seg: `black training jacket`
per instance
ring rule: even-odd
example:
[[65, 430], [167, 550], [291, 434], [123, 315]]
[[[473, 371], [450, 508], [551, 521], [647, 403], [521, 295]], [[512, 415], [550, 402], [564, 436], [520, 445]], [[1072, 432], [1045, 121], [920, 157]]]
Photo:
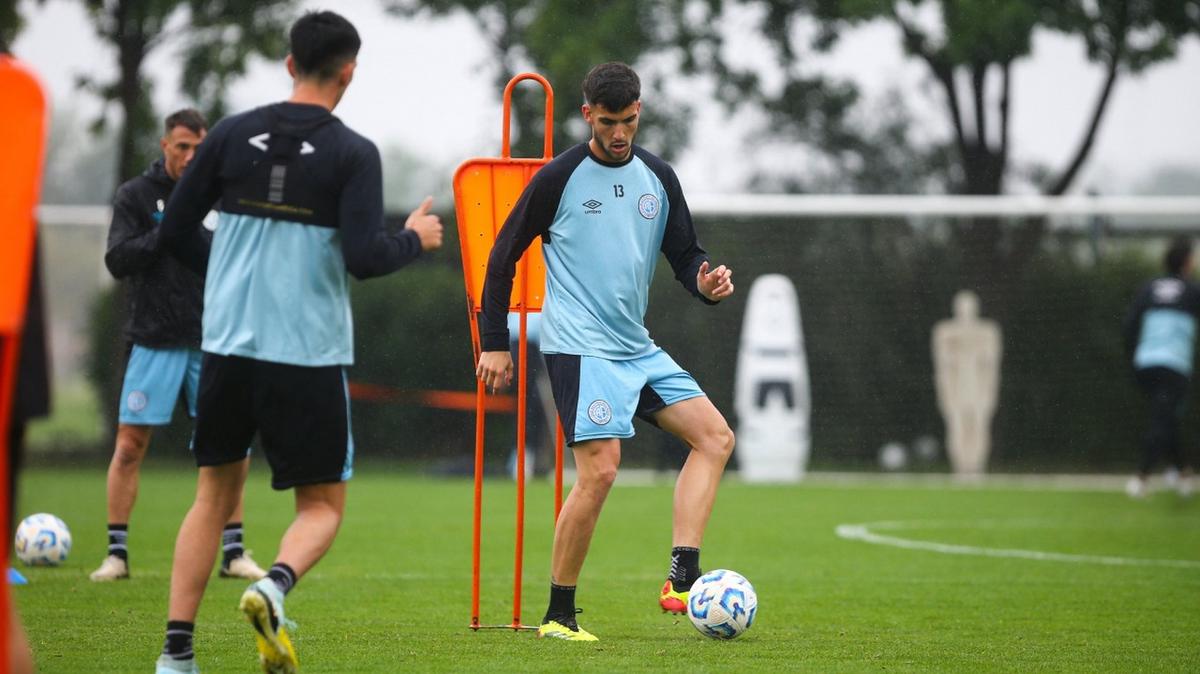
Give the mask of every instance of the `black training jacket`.
[[[128, 281], [129, 312], [124, 334], [131, 343], [154, 348], [199, 348], [201, 340], [201, 320], [203, 303], [204, 279], [181, 264], [159, 245], [161, 215], [176, 183], [165, 171], [163, 160], [159, 159], [140, 176], [127, 181], [119, 187], [114, 198], [112, 221], [108, 236], [105, 263], [113, 277]], [[211, 244], [211, 233], [199, 226], [205, 245]]]

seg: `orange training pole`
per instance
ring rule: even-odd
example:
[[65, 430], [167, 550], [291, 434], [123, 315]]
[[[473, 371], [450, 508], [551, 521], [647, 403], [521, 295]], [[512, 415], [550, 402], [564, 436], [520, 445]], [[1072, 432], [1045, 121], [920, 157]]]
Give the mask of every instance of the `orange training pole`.
[[[527, 389], [527, 314], [523, 305], [519, 311], [518, 370], [518, 402], [516, 476], [517, 487], [513, 609], [513, 618], [512, 627], [518, 630], [521, 626], [521, 605], [523, 568], [524, 526], [526, 439]], [[521, 288], [521, 296], [525, 297], [525, 288]]]
[[[476, 365], [482, 349], [478, 320], [481, 307], [488, 257], [500, 228], [534, 173], [552, 159], [553, 113], [553, 91], [548, 81], [539, 74], [523, 73], [511, 79], [504, 90], [501, 158], [471, 158], [456, 169], [453, 182], [469, 320]], [[476, 394], [475, 482], [474, 487], [472, 558], [472, 615], [470, 628], [499, 627], [527, 629], [520, 621], [521, 588], [523, 557], [525, 479], [525, 420], [527, 384], [526, 354], [527, 344], [526, 321], [528, 311], [540, 311], [545, 289], [545, 268], [539, 244], [529, 248], [521, 260], [514, 286], [518, 290], [510, 300], [509, 310], [520, 313], [518, 358], [521, 362], [518, 377], [517, 525], [515, 559], [513, 621], [507, 625], [482, 625], [480, 619], [483, 457], [484, 445], [485, 387], [477, 381]], [[524, 80], [533, 80], [542, 85], [546, 96], [543, 156], [539, 158], [512, 158], [510, 144], [511, 96], [516, 84]]]
[[472, 616], [470, 628], [477, 630], [480, 626], [480, 578], [481, 574], [480, 563], [482, 496], [482, 481], [483, 475], [485, 415], [483, 407], [485, 384], [480, 378], [477, 382], [477, 398], [475, 444], [474, 479], [473, 536]]

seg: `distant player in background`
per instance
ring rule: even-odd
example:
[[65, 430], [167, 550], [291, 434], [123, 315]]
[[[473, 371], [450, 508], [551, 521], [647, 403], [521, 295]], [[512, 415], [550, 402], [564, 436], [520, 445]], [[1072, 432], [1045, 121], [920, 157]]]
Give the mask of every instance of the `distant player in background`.
[[[347, 273], [361, 279], [389, 274], [442, 244], [442, 224], [430, 212], [431, 196], [409, 215], [405, 231], [392, 233], [384, 227], [381, 159], [375, 144], [346, 127], [331, 114], [352, 81], [361, 40], [354, 26], [341, 16], [328, 11], [304, 14], [292, 27], [286, 66], [294, 81], [291, 99], [226, 118], [213, 128], [168, 204], [162, 227], [163, 242], [193, 269], [206, 272], [200, 393], [194, 445], [199, 474], [196, 498], [180, 528], [174, 553], [165, 644], [157, 665], [159, 672], [197, 672], [192, 646], [194, 623], [214, 559], [213, 543], [239, 501], [246, 475], [240, 464], [247, 445], [258, 432], [275, 489], [294, 489], [296, 516], [283, 538], [268, 577], [249, 585], [238, 607], [254, 628], [262, 665], [267, 672], [295, 672], [298, 662], [286, 630], [284, 596], [330, 549], [342, 520], [353, 451], [345, 368], [353, 363], [353, 333]], [[220, 199], [222, 213], [207, 256], [198, 221]]]
[[[195, 417], [202, 354], [200, 350], [204, 279], [175, 260], [161, 247], [159, 227], [167, 201], [205, 136], [208, 124], [201, 113], [188, 107], [166, 116], [164, 135], [159, 142], [163, 153], [143, 174], [122, 184], [116, 192], [105, 257], [106, 267], [115, 278], [126, 282], [129, 301], [128, 320], [124, 330], [130, 349], [121, 395], [116, 444], [107, 475], [108, 550], [101, 566], [89, 576], [94, 581], [111, 581], [129, 578], [129, 520], [137, 498], [140, 467], [146, 455], [154, 426], [169, 425], [179, 398], [185, 396], [189, 417]], [[246, 553], [243, 546], [242, 503], [239, 492], [238, 504], [223, 528], [221, 576], [257, 580], [266, 574]], [[250, 463], [246, 448], [239, 464], [244, 475]], [[205, 247], [211, 238], [206, 230], [202, 230]]]
[[670, 571], [658, 599], [663, 610], [684, 613], [690, 585], [700, 576], [699, 549], [722, 473], [734, 446], [733, 431], [693, 378], [651, 340], [644, 325], [649, 289], [660, 250], [666, 256], [678, 280], [691, 294], [711, 305], [733, 294], [731, 271], [723, 265], [711, 270], [708, 256], [700, 246], [678, 179], [668, 164], [634, 144], [641, 110], [639, 77], [626, 64], [608, 63], [593, 67], [583, 82], [583, 117], [591, 129], [592, 139], [567, 150], [534, 174], [499, 234], [489, 260], [483, 300], [482, 351], [476, 375], [494, 389], [509, 385], [513, 369], [506, 316], [517, 261], [535, 238], [542, 237], [548, 274], [540, 340], [567, 443], [573, 448], [578, 478], [563, 506], [554, 535], [549, 609], [537, 634], [574, 641], [597, 640], [576, 623], [575, 588], [600, 512], [618, 471], [622, 438], [632, 437], [635, 414], [681, 438], [691, 450], [676, 484]]
[[1161, 458], [1165, 457], [1171, 469], [1168, 474], [1181, 495], [1188, 496], [1192, 493], [1193, 470], [1183, 455], [1179, 429], [1192, 376], [1197, 325], [1200, 320], [1200, 287], [1189, 279], [1195, 267], [1191, 240], [1181, 237], [1172, 242], [1164, 257], [1164, 264], [1167, 274], [1148, 283], [1139, 291], [1131, 306], [1125, 322], [1125, 345], [1134, 369], [1137, 382], [1150, 401], [1150, 423], [1145, 435], [1143, 454], [1137, 473], [1126, 485], [1130, 497], [1140, 498], [1146, 495], [1149, 474]]

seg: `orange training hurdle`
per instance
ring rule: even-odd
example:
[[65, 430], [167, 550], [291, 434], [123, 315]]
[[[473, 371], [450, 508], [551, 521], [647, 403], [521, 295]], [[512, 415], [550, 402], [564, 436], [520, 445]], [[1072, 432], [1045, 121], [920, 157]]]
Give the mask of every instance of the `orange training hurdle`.
[[[0, 489], [4, 490], [4, 498], [0, 498], [0, 522], [10, 522], [8, 484], [10, 427], [21, 334], [23, 330], [36, 231], [35, 213], [41, 181], [47, 107], [44, 91], [34, 74], [19, 61], [6, 54], [0, 54], [0, 91], [4, 91], [4, 102], [0, 106], [0, 146], [4, 153], [0, 168], [0, 236]], [[9, 587], [6, 579], [0, 581], [0, 670], [7, 671], [10, 656], [9, 631]], [[8, 567], [10, 543], [5, 543], [0, 554], [0, 570]]]
[[[553, 91], [547, 79], [533, 73], [523, 73], [512, 78], [504, 89], [501, 156], [497, 158], [473, 158], [459, 166], [453, 180], [469, 319], [476, 364], [482, 351], [478, 315], [482, 310], [482, 299], [488, 259], [497, 234], [533, 174], [553, 158]], [[519, 262], [509, 310], [519, 315], [517, 414], [517, 488], [514, 583], [512, 623], [505, 625], [481, 625], [480, 620], [480, 558], [486, 386], [477, 380], [474, 489], [471, 629], [490, 628], [535, 629], [521, 623], [521, 590], [524, 535], [525, 445], [527, 386], [527, 313], [541, 311], [545, 288], [545, 267], [540, 243], [530, 247]], [[512, 158], [510, 142], [511, 96], [516, 84], [524, 80], [533, 80], [541, 84], [545, 92], [545, 128], [543, 156], [539, 158]], [[558, 423], [555, 444], [554, 518], [556, 522], [562, 501], [562, 428]]]

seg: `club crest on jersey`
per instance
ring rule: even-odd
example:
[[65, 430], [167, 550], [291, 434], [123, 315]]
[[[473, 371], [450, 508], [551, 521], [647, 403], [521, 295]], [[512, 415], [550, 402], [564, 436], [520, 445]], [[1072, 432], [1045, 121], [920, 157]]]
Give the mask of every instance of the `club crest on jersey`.
[[129, 393], [126, 403], [128, 408], [134, 412], [139, 412], [145, 409], [148, 401], [146, 394], [144, 392], [135, 390]]
[[602, 203], [594, 199], [590, 199], [582, 204], [585, 208], [585, 214], [600, 214], [601, 212], [599, 209]]
[[660, 201], [654, 194], [644, 194], [639, 198], [638, 205], [638, 210], [642, 217], [653, 220], [660, 212]]
[[588, 417], [592, 422], [598, 425], [605, 425], [611, 421], [612, 417], [612, 413], [610, 404], [603, 400], [595, 400], [589, 406], [587, 411]]

